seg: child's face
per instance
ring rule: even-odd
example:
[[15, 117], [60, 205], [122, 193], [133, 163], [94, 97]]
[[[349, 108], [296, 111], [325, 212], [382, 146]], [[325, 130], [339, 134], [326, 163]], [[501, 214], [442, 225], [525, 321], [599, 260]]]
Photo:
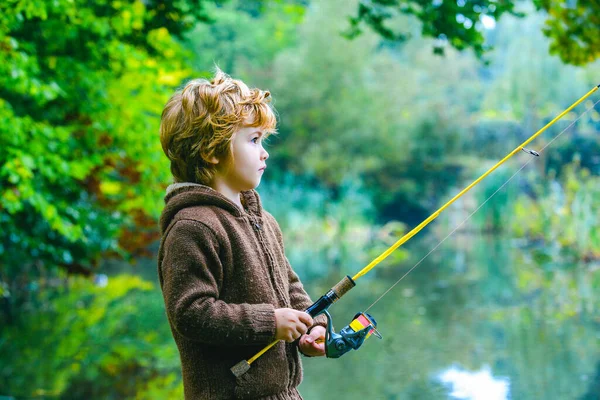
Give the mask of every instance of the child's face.
[[254, 127], [244, 127], [237, 131], [232, 142], [232, 162], [227, 163], [227, 168], [220, 174], [223, 182], [236, 191], [242, 191], [254, 189], [259, 185], [266, 166], [266, 161], [269, 155], [263, 146], [264, 131], [260, 128]]

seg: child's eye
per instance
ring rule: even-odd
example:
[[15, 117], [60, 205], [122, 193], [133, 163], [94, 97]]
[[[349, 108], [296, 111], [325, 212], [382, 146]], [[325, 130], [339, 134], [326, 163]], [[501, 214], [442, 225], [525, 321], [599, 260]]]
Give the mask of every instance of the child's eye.
[[256, 144], [258, 143], [259, 137], [256, 137], [252, 139], [252, 142]]

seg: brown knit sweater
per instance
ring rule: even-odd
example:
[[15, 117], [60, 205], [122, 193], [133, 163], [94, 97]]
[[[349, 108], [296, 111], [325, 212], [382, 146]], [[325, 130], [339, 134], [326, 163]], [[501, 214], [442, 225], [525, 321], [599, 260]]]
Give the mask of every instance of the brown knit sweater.
[[[186, 399], [229, 399], [233, 398], [302, 399], [296, 389], [302, 379], [302, 366], [295, 344], [280, 342], [254, 362], [247, 373], [236, 379], [229, 369], [241, 360], [249, 358], [274, 339], [276, 328], [274, 313], [275, 308], [291, 308], [302, 310], [313, 304], [285, 256], [281, 231], [275, 219], [262, 208], [258, 193], [253, 190], [242, 193], [244, 211], [224, 196], [209, 187], [195, 184], [176, 184], [169, 187], [160, 221], [162, 237], [158, 258], [158, 273], [171, 329], [180, 353]], [[319, 324], [325, 323], [318, 316]]]

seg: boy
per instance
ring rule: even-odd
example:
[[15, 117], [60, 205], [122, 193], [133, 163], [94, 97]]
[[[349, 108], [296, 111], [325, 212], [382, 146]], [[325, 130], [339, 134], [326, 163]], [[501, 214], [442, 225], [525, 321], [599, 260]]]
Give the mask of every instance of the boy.
[[[160, 222], [162, 237], [158, 258], [158, 272], [171, 330], [181, 355], [185, 399], [226, 399], [237, 398], [302, 399], [296, 388], [302, 380], [302, 367], [297, 350], [308, 356], [324, 356], [325, 319], [317, 316], [318, 324], [304, 311], [312, 303], [285, 256], [281, 231], [274, 218], [262, 208], [260, 198], [255, 189], [259, 184], [269, 156], [262, 144], [265, 137], [275, 131], [276, 119], [269, 102], [271, 93], [249, 87], [218, 70], [212, 81], [193, 80], [180, 92], [175, 93], [165, 106], [161, 118], [160, 137], [163, 150], [171, 162], [171, 170], [175, 183], [168, 187]], [[237, 379], [229, 369], [241, 360], [249, 358], [275, 339], [282, 340], [253, 363], [249, 371]]]

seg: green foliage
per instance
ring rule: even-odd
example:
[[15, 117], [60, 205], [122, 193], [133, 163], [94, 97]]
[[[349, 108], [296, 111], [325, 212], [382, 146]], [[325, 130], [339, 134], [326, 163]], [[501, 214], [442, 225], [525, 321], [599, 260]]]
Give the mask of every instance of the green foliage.
[[558, 0], [533, 0], [537, 7], [545, 11], [548, 16], [544, 29], [544, 34], [551, 39], [550, 50], [552, 54], [558, 54], [564, 62], [576, 65], [582, 65], [592, 62], [600, 57], [600, 39], [598, 35], [598, 26], [600, 26], [600, 3], [591, 1], [576, 1], [566, 2]]
[[[490, 32], [490, 41], [497, 49], [489, 55], [491, 63], [488, 69], [492, 79], [487, 82], [482, 113], [487, 122], [497, 129], [503, 121], [509, 129], [500, 133], [511, 134], [519, 144], [597, 84], [596, 70], [599, 64], [595, 63], [585, 68], [569, 66], [562, 63], [558, 57], [549, 55], [547, 51], [550, 41], [541, 32], [544, 22], [544, 15], [537, 14], [521, 19], [506, 17], [499, 22], [494, 32]], [[556, 129], [563, 128], [589, 105], [585, 103], [555, 125], [549, 133]], [[497, 132], [486, 132], [490, 139], [502, 140], [505, 136]], [[514, 34], [517, 29], [522, 35], [520, 40], [516, 40]]]
[[[456, 63], [450, 67], [422, 48], [423, 42], [415, 42], [404, 55], [393, 49], [381, 48], [379, 38], [369, 34], [350, 42], [337, 35], [345, 23], [339, 20], [329, 21], [328, 15], [342, 15], [347, 8], [346, 2], [319, 3], [318, 11], [308, 12], [292, 47], [279, 53], [268, 76], [257, 83], [272, 90], [280, 118], [279, 135], [271, 139], [273, 150], [269, 161], [277, 166], [274, 170], [291, 171], [297, 175], [314, 177], [335, 193], [345, 180], [360, 180], [365, 182], [365, 189], [373, 195], [374, 204], [383, 220], [402, 219], [412, 222], [422, 216], [433, 203], [432, 198], [444, 191], [439, 185], [445, 179], [451, 182], [461, 167], [458, 160], [460, 123], [473, 95], [470, 84], [461, 83], [462, 91], [456, 78], [476, 73], [468, 61], [460, 59], [454, 54], [449, 55]], [[447, 93], [454, 93], [457, 98], [448, 98]]]
[[[343, 15], [350, 8], [347, 2], [316, 3], [308, 10], [296, 34], [289, 28], [287, 41], [268, 43], [268, 49], [281, 46], [270, 66], [267, 57], [255, 55], [262, 42], [255, 37], [263, 37], [262, 29], [273, 31], [275, 26], [269, 14], [253, 17], [241, 13], [238, 24], [227, 23], [225, 27], [201, 27], [195, 35], [190, 36], [190, 43], [198, 54], [220, 54], [234, 75], [255, 77], [250, 83], [272, 90], [280, 118], [279, 135], [271, 139], [271, 177], [279, 171], [290, 171], [299, 176], [314, 177], [335, 193], [344, 180], [361, 180], [372, 197], [380, 221], [400, 219], [414, 226], [446, 198], [446, 188], [458, 184], [460, 176], [467, 178], [489, 159], [500, 157], [558, 113], [592, 85], [593, 69], [568, 68], [545, 51], [548, 41], [541, 33], [543, 18], [534, 14], [525, 18], [503, 18], [494, 31], [487, 32], [487, 40], [498, 48], [488, 55], [492, 63], [484, 69], [471, 55], [449, 50], [443, 59], [431, 55], [427, 48], [433, 41], [416, 37], [400, 48], [367, 33], [351, 43], [338, 36], [345, 24], [341, 19], [331, 20], [331, 15]], [[234, 6], [219, 10], [223, 19], [233, 20]], [[416, 27], [415, 19], [401, 15], [403, 25], [412, 30]], [[215, 56], [197, 62], [204, 68], [209, 68]], [[515, 41], [515, 30], [523, 31], [526, 35]], [[252, 36], [246, 33], [250, 24], [256, 27]], [[225, 38], [232, 38], [234, 45], [224, 46]], [[555, 84], [548, 84], [547, 76], [551, 76]], [[522, 57], [524, 51], [534, 57]]]
[[[371, 0], [359, 2], [355, 16], [350, 19], [349, 37], [355, 37], [362, 32], [362, 25], [367, 25], [385, 39], [402, 43], [414, 34], [405, 28], [397, 29], [401, 24], [398, 15], [413, 15], [421, 21], [421, 35], [437, 39], [433, 47], [435, 53], [443, 55], [445, 46], [449, 45], [458, 50], [471, 49], [479, 59], [492, 48], [486, 44], [483, 19], [498, 20], [505, 14], [520, 16], [525, 14], [516, 10], [519, 2], [515, 0], [448, 1], [436, 0]], [[600, 55], [597, 28], [600, 24], [600, 6], [597, 2], [579, 1], [566, 2], [558, 0], [531, 0], [538, 9], [548, 13], [543, 33], [551, 39], [550, 52], [558, 55], [567, 64], [582, 65], [595, 61]]]
[[223, 5], [210, 7], [210, 12], [218, 22], [214, 24], [199, 24], [187, 34], [184, 43], [194, 56], [191, 63], [196, 71], [212, 71], [215, 64], [225, 71], [237, 77], [244, 79], [249, 78], [259, 71], [265, 70], [280, 51], [292, 45], [296, 38], [295, 31], [304, 16], [305, 8], [301, 5], [286, 1], [267, 2], [258, 10], [251, 6], [252, 2], [234, 0]]
[[[471, 222], [477, 227], [476, 229], [489, 232], [504, 232], [508, 230], [507, 219], [511, 217], [514, 205], [519, 195], [527, 188], [526, 179], [535, 179], [535, 175], [521, 172], [525, 177], [518, 175], [513, 176], [515, 171], [504, 166], [499, 168], [486, 178], [484, 183], [477, 187], [476, 192], [472, 197], [476, 202], [477, 206], [484, 203], [488, 199], [490, 200], [473, 217]], [[494, 162], [492, 161], [485, 164], [474, 174], [474, 178], [484, 173], [488, 168], [492, 167]]]
[[[406, 229], [402, 223], [392, 221], [383, 226], [372, 225], [372, 218], [374, 212], [369, 195], [354, 182], [346, 182], [334, 198], [327, 189], [322, 187], [310, 187], [303, 181], [288, 174], [282, 182], [263, 182], [259, 188], [265, 206], [277, 219], [284, 234], [286, 245], [286, 254], [292, 266], [304, 280], [309, 282], [331, 276], [352, 275], [390, 246]], [[407, 252], [399, 248], [385, 264], [397, 265], [407, 257]]]
[[[161, 108], [170, 92], [190, 72], [183, 66], [184, 54], [174, 39], [198, 22], [207, 19], [202, 2], [189, 0], [172, 3], [131, 1], [7, 1], [0, 6], [0, 149], [0, 221], [3, 227], [0, 237], [0, 264], [4, 266], [0, 279], [12, 286], [13, 295], [26, 289], [13, 286], [34, 279], [41, 269], [52, 269], [59, 266], [70, 272], [88, 274], [103, 255], [133, 255], [145, 248], [156, 234], [155, 219], [160, 210], [161, 186], [168, 180], [168, 170], [156, 136]], [[35, 264], [36, 276], [26, 276]]]
[[472, 49], [478, 58], [482, 57], [489, 48], [485, 43], [485, 37], [481, 20], [485, 17], [496, 20], [506, 13], [520, 15], [515, 10], [515, 1], [511, 0], [453, 1], [431, 0], [372, 0], [359, 2], [356, 16], [350, 18], [351, 27], [348, 33], [349, 37], [355, 37], [362, 32], [361, 25], [366, 24], [388, 41], [404, 42], [412, 36], [411, 32], [405, 29], [399, 30], [396, 26], [403, 26], [399, 22], [398, 15], [411, 15], [419, 19], [421, 23], [421, 35], [439, 40], [433, 47], [435, 53], [444, 55], [444, 46], [449, 45], [458, 50]]
[[[521, 19], [508, 17], [501, 20], [489, 38], [496, 48], [489, 56], [491, 62], [483, 74], [480, 104], [468, 115], [472, 123], [468, 140], [460, 140], [466, 154], [473, 154], [473, 158], [467, 163], [462, 175], [465, 180], [462, 185], [453, 189], [454, 194], [484, 172], [593, 87], [598, 63], [582, 68], [564, 65], [558, 58], [546, 53], [549, 40], [540, 32], [544, 20], [541, 15], [529, 15]], [[512, 222], [515, 204], [520, 195], [532, 193], [533, 187], [546, 182], [547, 171], [554, 170], [558, 175], [562, 176], [562, 166], [571, 162], [575, 154], [581, 154], [581, 164], [596, 175], [600, 172], [597, 155], [600, 114], [593, 109], [597, 98], [586, 102], [564, 117], [527, 147], [538, 150], [562, 132], [562, 136], [543, 151], [543, 157], [533, 159], [524, 153], [519, 153], [474, 188], [453, 210], [454, 216], [443, 216], [441, 220], [451, 219], [461, 221], [490, 196], [526, 162], [531, 161], [525, 169], [500, 191], [472, 218], [471, 224], [476, 230], [507, 232], [520, 224], [520, 219]], [[514, 33], [518, 30], [524, 34], [517, 40]]]
[[[270, 169], [259, 189], [267, 209], [278, 219], [284, 232], [287, 255], [315, 297], [345, 274], [356, 272], [465, 185], [598, 82], [597, 64], [584, 68], [567, 67], [545, 50], [578, 24], [587, 41], [567, 56], [585, 62], [590, 36], [581, 1], [562, 9], [558, 2], [537, 2], [552, 11], [548, 17], [532, 11], [524, 18], [513, 18], [509, 2], [483, 2], [505, 8], [493, 31], [465, 27], [497, 10], [460, 2], [378, 2], [312, 1], [307, 8], [297, 1], [216, 3], [205, 1], [149, 2], [135, 1], [11, 1], [0, 4], [0, 294], [0, 395], [54, 398], [182, 398], [182, 388], [177, 351], [167, 325], [158, 288], [133, 276], [112, 277], [105, 288], [63, 272], [91, 273], [105, 255], [135, 256], [156, 238], [156, 218], [170, 173], [157, 139], [159, 115], [167, 96], [184, 80], [217, 64], [233, 75], [272, 92], [280, 118], [280, 135], [270, 138]], [[308, 399], [333, 391], [351, 395], [396, 398], [446, 398], [448, 392], [433, 376], [454, 362], [474, 371], [486, 365], [511, 378], [512, 398], [576, 398], [587, 386], [581, 380], [595, 360], [582, 349], [593, 347], [597, 338], [579, 323], [598, 306], [593, 295], [599, 279], [592, 268], [559, 263], [561, 259], [598, 260], [598, 149], [599, 113], [591, 111], [533, 165], [474, 217], [475, 228], [509, 236], [455, 235], [450, 247], [433, 254], [371, 312], [380, 322], [385, 342], [370, 340], [360, 352], [351, 352], [332, 369], [331, 362], [307, 360], [307, 378], [301, 389]], [[485, 181], [406, 247], [401, 248], [363, 282], [362, 289], [336, 306], [346, 320], [377, 298], [498, 187], [529, 157], [523, 153]], [[359, 6], [380, 14], [381, 27], [397, 23], [415, 37], [400, 46], [368, 31], [350, 42], [339, 35], [348, 27], [344, 18]], [[483, 36], [496, 50], [485, 55], [492, 63], [485, 67], [469, 52], [457, 52], [454, 48], [486, 49]], [[574, 112], [532, 146], [535, 150], [577, 118]], [[444, 59], [430, 52], [447, 39]], [[553, 25], [577, 15], [564, 30]], [[541, 32], [544, 21], [549, 21], [545, 38]], [[214, 19], [216, 24], [192, 24]]]
[[551, 261], [557, 255], [586, 260], [600, 259], [600, 229], [595, 218], [590, 217], [600, 215], [600, 177], [591, 175], [588, 170], [579, 167], [578, 160], [565, 168], [561, 177], [557, 178], [550, 174], [549, 179], [536, 185], [534, 197], [523, 195], [514, 205], [514, 218], [512, 222], [512, 230], [517, 236], [541, 241], [540, 245]]
[[[45, 304], [45, 308], [26, 313], [18, 324], [4, 328], [0, 349], [2, 360], [0, 364], [0, 393], [22, 397], [65, 398], [98, 398], [111, 399], [134, 398], [145, 399], [182, 397], [178, 355], [167, 324], [162, 299], [154, 285], [135, 276], [122, 275], [109, 278], [107, 283], [95, 285], [91, 280], [80, 278], [71, 278], [67, 287], [59, 287], [38, 292], [36, 300]], [[28, 334], [23, 335], [24, 328]]]

